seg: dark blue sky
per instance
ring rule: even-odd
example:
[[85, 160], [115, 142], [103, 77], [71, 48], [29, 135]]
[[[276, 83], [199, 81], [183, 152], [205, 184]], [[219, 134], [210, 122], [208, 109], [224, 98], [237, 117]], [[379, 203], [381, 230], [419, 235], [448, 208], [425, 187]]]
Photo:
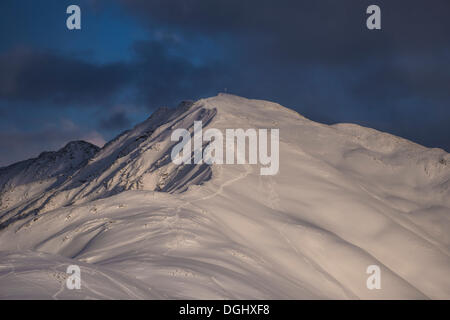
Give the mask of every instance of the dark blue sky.
[[[100, 144], [148, 117], [155, 108], [163, 105], [174, 106], [182, 100], [210, 96], [225, 90], [245, 97], [272, 100], [294, 109], [312, 120], [328, 123], [352, 122], [389, 132], [431, 147], [438, 147], [450, 150], [450, 2], [446, 0], [347, 1], [319, 0], [312, 1], [238, 0], [69, 0], [2, 0], [0, 4], [0, 166], [37, 155], [42, 151], [57, 149], [70, 140], [83, 139]], [[369, 4], [378, 4], [382, 11], [382, 31], [370, 31], [365, 27], [366, 9]], [[71, 4], [80, 5], [82, 12], [82, 30], [70, 31], [66, 28], [66, 7]]]

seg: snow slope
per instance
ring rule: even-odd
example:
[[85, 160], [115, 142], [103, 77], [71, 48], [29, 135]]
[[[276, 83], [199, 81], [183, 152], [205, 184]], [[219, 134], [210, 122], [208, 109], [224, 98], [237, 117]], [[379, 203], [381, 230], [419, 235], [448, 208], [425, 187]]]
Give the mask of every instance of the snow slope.
[[[320, 299], [450, 299], [450, 155], [441, 149], [429, 149], [389, 134], [351, 124], [324, 125], [308, 120], [297, 113], [274, 103], [221, 94], [217, 97], [182, 103], [177, 109], [160, 109], [147, 120], [121, 135], [97, 151], [87, 152], [82, 165], [64, 169], [63, 179], [52, 184], [45, 179], [22, 180], [30, 174], [18, 169], [3, 168], [0, 172], [0, 182], [8, 178], [10, 190], [30, 188], [41, 181], [45, 186], [33, 193], [33, 197], [23, 198], [19, 191], [9, 192], [10, 204], [0, 210], [0, 298], [139, 298], [158, 299], [171, 298], [242, 299], [267, 298]], [[205, 128], [280, 128], [280, 170], [276, 176], [260, 176], [259, 165], [175, 165], [170, 161], [171, 133], [176, 128], [193, 128], [194, 120], [202, 120]], [[81, 266], [82, 290], [69, 290], [64, 287], [65, 271], [70, 263]], [[368, 265], [380, 265], [382, 289], [369, 291], [366, 286]]]
[[96, 146], [84, 141], [72, 141], [56, 152], [43, 152], [36, 158], [23, 161], [17, 163], [0, 169], [0, 209], [2, 213], [0, 216], [0, 225], [7, 216], [7, 213], [11, 212], [15, 215], [14, 208], [18, 207], [22, 207], [46, 191], [54, 188], [62, 183], [75, 172], [85, 165], [88, 160], [100, 149]]

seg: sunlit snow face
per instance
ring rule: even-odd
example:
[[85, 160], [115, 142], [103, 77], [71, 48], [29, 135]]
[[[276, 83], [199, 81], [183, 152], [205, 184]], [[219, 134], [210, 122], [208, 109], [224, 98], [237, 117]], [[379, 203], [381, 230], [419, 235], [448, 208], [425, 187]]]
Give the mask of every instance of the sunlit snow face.
[[[268, 129], [248, 129], [244, 131], [243, 129], [225, 129], [225, 146], [223, 132], [214, 128], [208, 128], [203, 134], [203, 128], [202, 121], [194, 121], [194, 127], [193, 138], [187, 129], [179, 128], [173, 131], [171, 137], [171, 141], [180, 141], [172, 149], [171, 156], [172, 162], [178, 165], [185, 164], [200, 164], [205, 163], [209, 165], [214, 164], [260, 164], [267, 167], [261, 167], [260, 172], [261, 175], [274, 175], [278, 173], [279, 169], [279, 129], [270, 129], [270, 141], [271, 151], [269, 156], [268, 151]], [[247, 147], [246, 143], [247, 137], [249, 142], [248, 147], [248, 162], [246, 162], [246, 151]], [[237, 146], [235, 149], [235, 142], [237, 138]], [[192, 152], [192, 139], [194, 140]], [[202, 144], [206, 143], [204, 150]], [[225, 151], [225, 162], [224, 159], [224, 149]]]

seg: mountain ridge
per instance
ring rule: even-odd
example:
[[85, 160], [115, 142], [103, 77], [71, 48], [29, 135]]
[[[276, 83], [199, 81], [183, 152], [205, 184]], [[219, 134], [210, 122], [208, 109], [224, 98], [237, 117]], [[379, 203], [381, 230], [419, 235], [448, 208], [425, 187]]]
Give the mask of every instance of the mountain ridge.
[[[422, 299], [426, 298], [443, 299], [450, 297], [450, 283], [447, 275], [450, 270], [450, 155], [443, 150], [426, 148], [401, 138], [372, 129], [346, 124], [326, 125], [315, 122], [275, 103], [223, 94], [183, 104], [178, 109], [164, 109], [109, 142], [69, 178], [37, 199], [0, 213], [4, 228], [0, 230], [0, 257], [15, 268], [0, 268], [0, 288], [14, 288], [19, 279], [31, 276], [48, 292], [58, 292], [58, 298], [94, 297], [107, 298], [129, 295], [135, 298], [300, 299]], [[275, 176], [261, 176], [257, 165], [174, 165], [170, 159], [170, 151], [176, 142], [170, 141], [171, 132], [179, 127], [192, 131], [194, 121], [202, 121], [204, 129], [215, 128], [222, 131], [229, 128], [280, 129], [280, 170]], [[67, 261], [81, 264], [82, 270], [90, 275], [89, 284], [79, 292], [60, 291], [59, 283], [48, 281], [48, 266], [54, 265], [59, 274]], [[368, 265], [379, 265], [382, 273], [382, 290], [368, 290], [366, 286]], [[17, 292], [7, 293], [0, 290], [0, 297], [21, 296], [27, 293], [18, 287]], [[118, 280], [114, 283], [99, 281], [108, 276]], [[137, 281], [141, 284], [134, 292], [132, 288]]]

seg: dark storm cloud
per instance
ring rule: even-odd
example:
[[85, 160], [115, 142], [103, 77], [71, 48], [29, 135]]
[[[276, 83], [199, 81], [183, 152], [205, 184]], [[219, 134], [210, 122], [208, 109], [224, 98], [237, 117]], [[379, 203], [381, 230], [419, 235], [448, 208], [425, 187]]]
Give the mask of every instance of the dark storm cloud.
[[[382, 10], [382, 31], [369, 32], [365, 27], [366, 9], [373, 1], [358, 0], [340, 1], [327, 0], [315, 1], [281, 1], [263, 0], [259, 1], [221, 0], [214, 1], [202, 0], [185, 1], [181, 0], [165, 1], [121, 0], [131, 11], [145, 20], [151, 28], [161, 24], [188, 37], [192, 34], [202, 34], [213, 38], [225, 34], [231, 39], [226, 48], [229, 58], [225, 72], [208, 65], [208, 73], [216, 75], [227, 74], [228, 79], [232, 78], [238, 81], [243, 78], [239, 73], [246, 74], [246, 80], [260, 80], [254, 86], [264, 86], [265, 79], [283, 77], [284, 86], [293, 81], [303, 86], [311, 86], [302, 76], [303, 70], [314, 65], [328, 68], [322, 78], [341, 76], [341, 81], [348, 86], [342, 89], [354, 94], [362, 103], [374, 98], [404, 98], [412, 95], [448, 98], [449, 71], [448, 73], [450, 21], [447, 16], [450, 8], [450, 3], [444, 0], [426, 1], [419, 0], [377, 1]], [[292, 105], [298, 98], [294, 91], [290, 93], [280, 88], [280, 94], [274, 94]], [[413, 53], [417, 59], [410, 65], [400, 64], [397, 60], [408, 58]], [[235, 87], [248, 88], [248, 81], [244, 81]], [[273, 87], [277, 86], [278, 81], [273, 81]], [[178, 72], [184, 72], [181, 65]], [[249, 88], [256, 94], [257, 89]]]
[[[352, 86], [348, 90], [359, 94], [359, 98], [372, 99], [375, 93], [377, 97], [388, 96], [402, 97], [413, 95], [448, 98], [450, 46], [448, 39], [450, 32], [450, 21], [448, 17], [450, 2], [443, 0], [426, 1], [420, 0], [376, 1], [382, 9], [382, 31], [369, 32], [365, 27], [366, 9], [374, 1], [358, 0], [339, 1], [331, 0], [309, 1], [283, 1], [263, 0], [257, 1], [221, 0], [165, 1], [121, 0], [131, 11], [145, 19], [150, 27], [161, 24], [188, 36], [193, 33], [213, 37], [225, 33], [231, 40], [226, 50], [231, 59], [225, 63], [232, 68], [225, 68], [230, 78], [239, 78], [230, 71], [256, 74], [261, 73], [260, 69], [265, 69], [267, 77], [284, 76], [284, 83], [298, 80], [302, 68], [314, 65], [328, 68], [329, 73], [340, 73], [339, 67], [353, 71], [345, 74], [342, 80]], [[412, 53], [416, 59], [411, 65], [397, 64], [398, 60], [407, 59]], [[210, 66], [210, 73], [219, 74], [221, 70], [213, 70], [214, 66]], [[283, 69], [300, 70], [283, 73]], [[356, 77], [361, 84], [352, 82]], [[285, 98], [290, 104], [294, 100]]]
[[[222, 81], [211, 83], [218, 91], [227, 86], [231, 92], [247, 96], [273, 100], [294, 108], [310, 118], [330, 123], [337, 122], [354, 122], [388, 131], [431, 146], [439, 146], [450, 150], [450, 137], [448, 133], [450, 114], [448, 106], [450, 102], [450, 46], [448, 39], [450, 32], [450, 2], [446, 0], [425, 1], [421, 0], [373, 1], [365, 0], [275, 1], [269, 0], [251, 1], [229, 0], [156, 1], [134, 0], [121, 0], [125, 7], [141, 19], [150, 29], [163, 28], [187, 38], [200, 35], [215, 40], [218, 47], [224, 49], [221, 70], [207, 64], [208, 74], [222, 76]], [[382, 12], [382, 31], [369, 31], [366, 27], [366, 8], [372, 4], [380, 5]], [[204, 92], [200, 81], [198, 86], [193, 86], [191, 92]]]
[[366, 97], [374, 99], [399, 99], [407, 97], [413, 97], [441, 103], [446, 102], [450, 100], [450, 64], [441, 63], [447, 59], [443, 58], [437, 59], [438, 53], [434, 57], [425, 55], [401, 62], [397, 62], [389, 60], [376, 62], [364, 72], [364, 77], [354, 86], [354, 93], [358, 96], [362, 98]]
[[100, 124], [101, 128], [108, 130], [122, 130], [129, 127], [131, 125], [131, 121], [128, 117], [125, 111], [119, 111], [114, 113], [105, 119], [101, 120]]
[[[272, 100], [295, 109], [307, 117], [324, 123], [353, 122], [389, 132], [432, 147], [442, 147], [450, 152], [450, 44], [448, 40], [450, 33], [450, 2], [446, 0], [244, 0], [121, 0], [115, 1], [95, 0], [95, 10], [85, 2], [80, 2], [83, 13], [83, 32], [71, 34], [64, 26], [65, 5], [60, 2], [44, 2], [59, 8], [45, 10], [35, 1], [26, 2], [27, 12], [33, 12], [33, 8], [45, 16], [33, 25], [34, 20], [24, 16], [14, 33], [6, 34], [0, 51], [0, 113], [5, 115], [4, 119], [20, 119], [19, 112], [30, 110], [29, 117], [51, 122], [58, 120], [48, 118], [58, 109], [59, 115], [97, 128], [108, 138], [138, 121], [147, 117], [151, 110], [162, 105], [174, 106], [183, 99], [195, 99], [216, 94], [223, 90], [247, 97]], [[53, 148], [51, 135], [40, 135], [41, 139], [30, 144], [34, 136], [23, 133], [17, 124], [17, 140], [7, 134], [8, 121], [4, 120], [0, 142], [16, 141], [17, 157], [21, 154], [18, 145], [42, 150]], [[366, 28], [366, 8], [372, 4], [380, 5], [382, 12], [382, 31], [371, 31]], [[5, 27], [21, 17], [22, 5], [17, 4], [9, 19], [5, 19]], [[94, 55], [81, 58], [68, 54], [74, 47], [78, 53], [91, 50]], [[44, 116], [36, 105], [48, 108]], [[17, 45], [26, 44], [28, 49], [13, 49]], [[87, 115], [85, 106], [90, 106], [92, 117]], [[37, 134], [47, 129], [33, 128]], [[72, 133], [61, 137], [79, 137]], [[54, 35], [44, 39], [43, 33]], [[71, 106], [63, 111], [58, 107]], [[63, 48], [64, 52], [50, 49]], [[57, 135], [61, 128], [52, 131]]]
[[374, 2], [382, 8], [383, 31], [368, 33], [365, 24], [367, 16], [364, 11], [370, 5], [375, 3], [371, 0], [349, 0], [345, 1], [327, 0], [309, 1], [287, 0], [276, 1], [270, 0], [249, 1], [233, 0], [194, 0], [190, 1], [178, 0], [166, 1], [120, 0], [136, 14], [144, 18], [150, 26], [160, 25], [212, 35], [229, 34], [248, 44], [264, 55], [269, 55], [274, 58], [305, 59], [319, 60], [323, 64], [349, 61], [358, 58], [367, 58], [374, 54], [385, 54], [393, 50], [420, 50], [432, 47], [446, 46], [450, 28], [448, 16], [450, 3], [445, 0], [424, 1], [420, 0], [381, 0]]
[[60, 104], [71, 104], [78, 103], [82, 104], [101, 103], [112, 96], [129, 82], [130, 78], [129, 70], [125, 64], [118, 63], [103, 65], [98, 65], [62, 55], [60, 54], [26, 48], [16, 48], [0, 54], [0, 99], [12, 101], [47, 101]]
[[133, 68], [136, 84], [139, 91], [139, 96], [149, 107], [153, 108], [163, 105], [174, 106], [184, 99], [193, 99], [206, 94], [216, 94], [223, 77], [226, 77], [226, 70], [218, 63], [214, 63], [203, 66], [196, 65], [181, 55], [175, 55], [170, 52], [179, 49], [176, 44], [171, 43], [170, 39], [164, 39], [160, 41], [147, 41], [137, 42], [134, 46], [136, 57]]
[[180, 97], [190, 98], [197, 93], [199, 88], [214, 95], [216, 91], [210, 89], [221, 77], [217, 76], [223, 71], [218, 64], [203, 66], [197, 66], [183, 56], [170, 54], [170, 50], [174, 50], [174, 45], [167, 39], [137, 42], [131, 49], [135, 53], [133, 61], [126, 63], [113, 63], [102, 65], [87, 62], [60, 54], [47, 52], [25, 48], [12, 49], [0, 55], [0, 99], [13, 102], [17, 101], [50, 102], [56, 107], [63, 105], [74, 105], [83, 106], [93, 104], [101, 104], [118, 95], [129, 87], [134, 86], [138, 91], [137, 100], [143, 101], [150, 109], [162, 105], [173, 105], [180, 101]]

